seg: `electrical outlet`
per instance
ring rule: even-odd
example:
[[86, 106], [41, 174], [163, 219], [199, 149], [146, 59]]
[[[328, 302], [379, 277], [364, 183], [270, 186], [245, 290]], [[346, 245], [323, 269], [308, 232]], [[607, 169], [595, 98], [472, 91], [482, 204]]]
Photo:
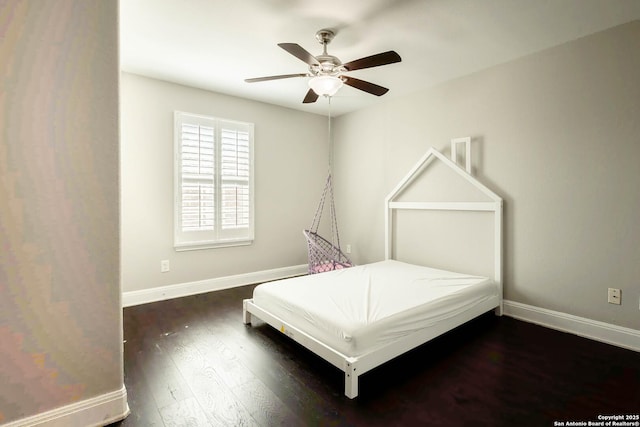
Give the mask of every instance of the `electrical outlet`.
[[620, 305], [621, 303], [621, 289], [613, 288], [608, 288], [608, 303]]
[[349, 244], [347, 244], [345, 249], [345, 253], [348, 254], [352, 253], [351, 252], [351, 245]]
[[162, 260], [160, 264], [160, 270], [162, 273], [169, 272], [170, 270], [170, 264], [169, 260]]

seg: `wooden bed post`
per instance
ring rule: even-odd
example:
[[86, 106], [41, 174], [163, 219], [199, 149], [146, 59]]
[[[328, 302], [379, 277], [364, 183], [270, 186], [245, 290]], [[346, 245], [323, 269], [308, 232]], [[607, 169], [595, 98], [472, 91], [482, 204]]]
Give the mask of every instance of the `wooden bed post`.
[[246, 299], [244, 300], [243, 301], [243, 325], [244, 323], [246, 325], [251, 324], [251, 314], [247, 309], [247, 304], [248, 300]]
[[503, 272], [502, 268], [503, 260], [503, 250], [502, 246], [503, 238], [503, 201], [501, 200], [496, 203], [496, 208], [494, 212], [494, 264], [495, 262], [494, 271], [494, 277], [499, 289], [500, 301], [499, 305], [495, 310], [495, 314], [498, 316], [502, 316], [503, 312]]
[[351, 360], [346, 360], [344, 369], [345, 375], [345, 395], [350, 399], [354, 399], [358, 394], [358, 375], [356, 372], [356, 364]]
[[385, 201], [385, 259], [388, 260], [392, 259], [393, 256], [392, 251], [392, 237], [393, 219], [392, 212], [389, 206], [389, 197]]

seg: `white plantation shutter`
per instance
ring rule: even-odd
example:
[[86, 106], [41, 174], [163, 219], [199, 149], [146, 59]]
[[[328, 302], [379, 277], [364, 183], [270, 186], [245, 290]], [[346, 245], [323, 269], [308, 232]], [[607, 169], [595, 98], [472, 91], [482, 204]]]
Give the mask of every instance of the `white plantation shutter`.
[[221, 133], [221, 188], [222, 194], [221, 225], [223, 229], [244, 228], [249, 226], [250, 213], [249, 195], [250, 158], [249, 145], [249, 132], [222, 128]]
[[253, 236], [253, 152], [253, 125], [184, 113], [176, 112], [175, 117], [176, 141], [176, 200], [175, 245], [177, 250], [195, 249], [251, 243]]
[[182, 122], [181, 128], [181, 154], [180, 158], [181, 164], [181, 187], [182, 193], [181, 202], [182, 206], [181, 225], [183, 231], [201, 231], [214, 230], [215, 215], [214, 164], [214, 127]]

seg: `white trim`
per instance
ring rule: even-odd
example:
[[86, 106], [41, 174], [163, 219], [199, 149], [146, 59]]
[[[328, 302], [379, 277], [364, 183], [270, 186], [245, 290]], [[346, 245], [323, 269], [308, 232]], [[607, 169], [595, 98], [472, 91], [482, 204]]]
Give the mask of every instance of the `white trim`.
[[536, 324], [553, 329], [574, 334], [583, 337], [639, 352], [640, 352], [640, 330], [632, 329], [577, 316], [507, 300], [504, 300], [504, 314], [513, 318]]
[[206, 241], [195, 243], [174, 243], [174, 250], [177, 252], [191, 251], [198, 250], [219, 248], [251, 245], [253, 243], [253, 239], [249, 240], [245, 239], [236, 239], [238, 240], [218, 241]]
[[55, 427], [78, 426], [104, 426], [118, 421], [123, 419], [130, 414], [130, 410], [127, 401], [127, 393], [124, 386], [119, 390], [58, 408], [39, 414], [0, 425], [3, 427], [33, 427], [38, 426]]
[[281, 279], [306, 274], [308, 271], [308, 264], [292, 266], [242, 274], [189, 282], [135, 291], [131, 291], [123, 292], [122, 299], [123, 307], [127, 307], [159, 301], [199, 294], [257, 283]]

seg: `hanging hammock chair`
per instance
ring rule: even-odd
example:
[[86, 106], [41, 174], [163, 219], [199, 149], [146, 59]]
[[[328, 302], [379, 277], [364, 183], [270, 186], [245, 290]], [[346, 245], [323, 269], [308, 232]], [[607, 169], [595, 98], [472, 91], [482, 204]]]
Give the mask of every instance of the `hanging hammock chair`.
[[[331, 172], [329, 172], [321, 199], [313, 219], [310, 229], [304, 230], [303, 233], [307, 241], [309, 263], [308, 268], [309, 274], [313, 274], [351, 267], [352, 263], [345, 254], [341, 251], [335, 210]], [[327, 197], [329, 200], [329, 204], [331, 232], [331, 242], [318, 234], [318, 229]]]
[[[328, 114], [328, 134], [329, 152], [328, 173], [325, 186], [318, 206], [315, 213], [311, 227], [303, 231], [303, 233], [307, 241], [308, 255], [308, 270], [309, 274], [313, 274], [346, 268], [352, 266], [351, 262], [345, 254], [341, 251], [337, 223], [334, 200], [331, 169], [332, 147], [331, 118], [331, 97], [327, 96], [329, 109]], [[318, 234], [318, 230], [327, 197], [329, 202], [331, 237], [329, 241]]]

